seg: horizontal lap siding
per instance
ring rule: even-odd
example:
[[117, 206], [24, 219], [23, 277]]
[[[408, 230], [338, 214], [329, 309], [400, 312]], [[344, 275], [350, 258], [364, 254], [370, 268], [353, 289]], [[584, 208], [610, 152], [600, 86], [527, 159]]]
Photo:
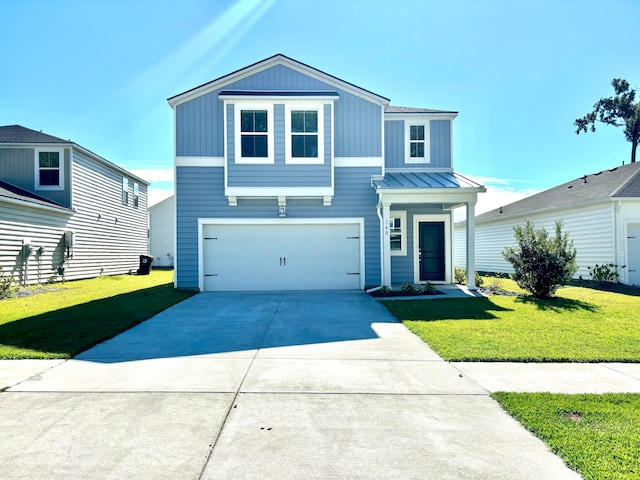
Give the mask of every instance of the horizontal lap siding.
[[[567, 232], [577, 251], [576, 261], [579, 267], [575, 277], [582, 276], [589, 279], [587, 267], [599, 264], [614, 262], [614, 227], [612, 206], [608, 204], [598, 206], [578, 208], [550, 213], [530, 215], [525, 217], [533, 222], [536, 228], [545, 228], [551, 235], [555, 234], [555, 220], [563, 220], [563, 232]], [[524, 225], [525, 221], [524, 217], [520, 219], [508, 219], [504, 221], [476, 225], [476, 267], [477, 271], [500, 272], [513, 272], [512, 266], [502, 258], [502, 252], [506, 246], [516, 246], [513, 230], [514, 225]], [[460, 256], [460, 249], [465, 247], [458, 247], [458, 243], [466, 245], [464, 228], [458, 228], [456, 232], [457, 241], [456, 250], [456, 266], [464, 265], [464, 253]]]
[[[239, 201], [238, 207], [229, 207], [227, 200], [223, 193], [223, 169], [211, 167], [177, 167], [176, 172], [177, 214], [177, 284], [181, 287], [198, 287], [198, 218], [274, 218], [278, 215], [276, 203], [256, 200], [245, 202]], [[318, 200], [293, 200], [287, 203], [287, 218], [314, 218], [365, 217], [365, 254], [366, 284], [378, 284], [380, 279], [379, 223], [375, 208], [376, 202], [375, 192], [370, 185], [370, 177], [379, 170], [364, 168], [338, 168], [335, 172], [335, 195], [331, 207], [323, 207]]]
[[129, 198], [128, 205], [122, 205], [122, 174], [75, 151], [74, 158], [74, 179], [73, 202], [76, 213], [69, 221], [68, 227], [76, 232], [76, 243], [72, 259], [68, 262], [65, 276], [69, 279], [86, 278], [101, 275], [124, 274], [139, 267], [139, 255], [148, 253], [147, 224], [147, 186], [139, 184], [139, 204], [137, 208], [133, 208], [133, 181], [129, 185]]
[[149, 209], [149, 234], [150, 254], [154, 257], [153, 266], [173, 266], [175, 251], [174, 245], [175, 237], [175, 204], [172, 197], [155, 205]]

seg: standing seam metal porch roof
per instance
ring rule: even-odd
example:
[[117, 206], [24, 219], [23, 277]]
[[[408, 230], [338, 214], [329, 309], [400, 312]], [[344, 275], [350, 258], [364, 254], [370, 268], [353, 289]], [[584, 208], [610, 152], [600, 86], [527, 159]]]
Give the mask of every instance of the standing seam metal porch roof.
[[383, 179], [377, 179], [372, 181], [372, 185], [377, 189], [385, 190], [402, 189], [454, 188], [471, 188], [484, 190], [483, 186], [455, 172], [387, 172]]

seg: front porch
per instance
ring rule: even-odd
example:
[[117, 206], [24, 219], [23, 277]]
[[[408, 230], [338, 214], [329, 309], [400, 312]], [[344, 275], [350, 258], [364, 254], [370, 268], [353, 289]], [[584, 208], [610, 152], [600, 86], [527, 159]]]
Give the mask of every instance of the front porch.
[[467, 288], [475, 291], [475, 206], [478, 193], [486, 192], [486, 188], [452, 171], [421, 171], [417, 172], [388, 172], [382, 177], [372, 177], [372, 184], [378, 196], [378, 214], [381, 230], [381, 284], [388, 286], [397, 283], [408, 283], [423, 284], [428, 282], [437, 284], [453, 284], [453, 209], [464, 206], [467, 214], [467, 235], [466, 250]]

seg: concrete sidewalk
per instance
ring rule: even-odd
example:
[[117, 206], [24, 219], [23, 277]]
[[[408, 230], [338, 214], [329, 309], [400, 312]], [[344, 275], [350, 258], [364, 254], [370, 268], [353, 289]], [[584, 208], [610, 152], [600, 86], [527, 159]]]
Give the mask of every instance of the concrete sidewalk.
[[274, 293], [199, 294], [69, 361], [0, 361], [0, 380], [5, 391], [0, 393], [0, 479], [36, 478], [61, 479], [239, 479], [334, 478], [541, 479], [576, 479], [580, 477], [492, 401], [474, 364], [451, 364], [442, 360], [380, 305], [362, 292], [282, 292]]

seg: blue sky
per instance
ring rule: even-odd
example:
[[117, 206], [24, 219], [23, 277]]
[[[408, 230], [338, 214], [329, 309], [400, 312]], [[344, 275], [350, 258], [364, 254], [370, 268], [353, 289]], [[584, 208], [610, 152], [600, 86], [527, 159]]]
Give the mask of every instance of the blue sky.
[[3, 3], [0, 37], [4, 55], [0, 72], [0, 125], [18, 124], [69, 139], [152, 182], [150, 198], [152, 204], [172, 193], [173, 114], [165, 99], [279, 52], [391, 99], [393, 105], [455, 110], [460, 112], [454, 123], [454, 169], [486, 184], [489, 191], [478, 200], [478, 213], [580, 176], [629, 162], [630, 146], [620, 129], [603, 125], [596, 133], [576, 135], [573, 120], [587, 113], [600, 97], [612, 95], [611, 79], [622, 76], [635, 87], [640, 87], [640, 63], [637, 45], [640, 4], [637, 0], [526, 1], [428, 0], [327, 0], [313, 2], [304, 0], [161, 0], [147, 1], [125, 0], [25, 0]]

